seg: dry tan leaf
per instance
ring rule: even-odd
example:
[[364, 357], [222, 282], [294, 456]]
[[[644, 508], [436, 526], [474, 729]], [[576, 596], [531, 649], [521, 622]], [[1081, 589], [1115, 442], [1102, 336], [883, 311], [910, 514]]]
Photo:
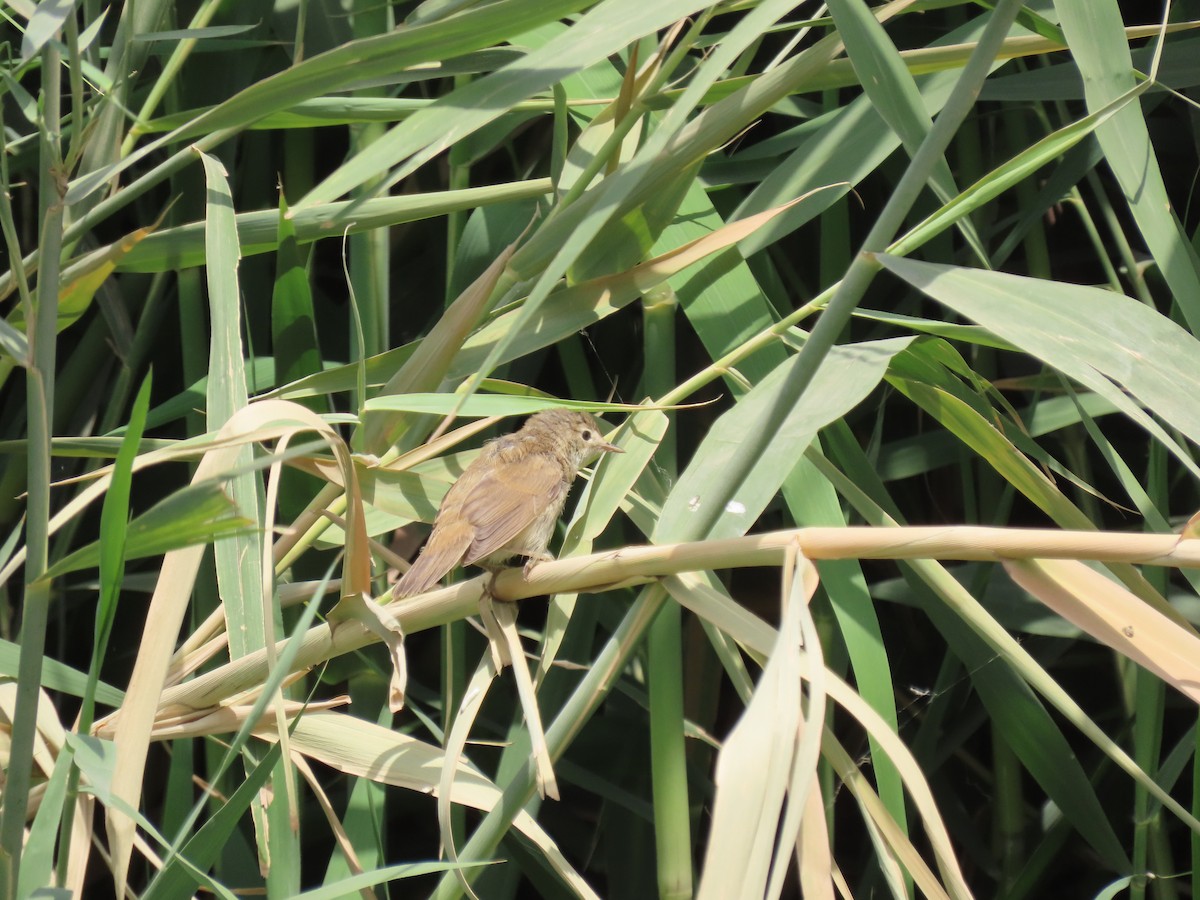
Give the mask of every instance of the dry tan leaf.
[[[469, 735], [479, 711], [500, 670], [496, 663], [497, 654], [493, 647], [497, 641], [489, 636], [489, 652], [484, 655], [466, 688], [449, 733], [444, 739], [446, 761], [438, 780], [437, 805], [439, 829], [444, 850], [452, 862], [459, 862], [458, 850], [455, 844], [450, 807], [459, 767], [466, 764], [463, 759], [463, 752]], [[474, 900], [478, 900], [462, 868], [455, 870], [455, 876], [466, 895]], [[481, 607], [487, 598], [481, 598]]]
[[[252, 703], [236, 703], [210, 710], [190, 711], [174, 716], [167, 715], [161, 709], [151, 735], [152, 740], [166, 740], [228, 734], [238, 731], [253, 710]], [[302, 713], [333, 709], [350, 704], [350, 697], [343, 695], [323, 701], [311, 702], [285, 700], [278, 709], [280, 716], [286, 723]], [[276, 711], [276, 704], [271, 704], [263, 714], [274, 715]], [[103, 737], [104, 732], [97, 735]]]
[[[112, 794], [138, 809], [147, 749], [174, 648], [204, 550], [203, 546], [185, 548], [166, 554], [148, 610], [146, 623], [125, 700], [115, 717], [114, 739], [120, 747], [112, 778]], [[327, 439], [342, 465], [348, 484], [357, 485], [348, 449], [334, 430], [307, 408], [289, 401], [266, 400], [241, 408], [224, 424], [197, 467], [192, 482], [211, 479], [231, 470], [243, 444], [291, 436], [298, 430], [313, 430]], [[369, 560], [361, 502], [356, 510], [352, 502], [348, 515], [347, 550], [343, 582], [369, 585]], [[136, 830], [133, 820], [116, 808], [105, 810], [115, 883], [124, 885]], [[366, 579], [361, 573], [366, 558]]]
[[[33, 753], [33, 762], [44, 778], [50, 778], [65, 741], [65, 730], [57, 714], [54, 704], [44, 689], [39, 687]], [[0, 723], [11, 733], [17, 699], [17, 686], [15, 681], [3, 679], [0, 683]], [[7, 768], [9, 760], [5, 757], [3, 768]]]
[[1200, 702], [1200, 640], [1118, 584], [1084, 563], [1072, 560], [1027, 560], [1006, 562], [1005, 566], [1013, 580], [1037, 599], [1099, 641], [1158, 675], [1194, 701]]
[[516, 627], [516, 604], [500, 603], [492, 607], [508, 649], [508, 653], [531, 742], [531, 750], [535, 762], [537, 787], [540, 796], [558, 800], [559, 794], [535, 693], [527, 662]]
[[353, 597], [343, 596], [338, 606], [344, 618], [353, 618], [373, 633], [388, 649], [393, 668], [389, 684], [389, 709], [393, 714], [403, 709], [407, 677], [406, 659], [404, 648], [404, 631], [398, 619], [383, 605], [377, 603], [367, 594], [360, 594]]
[[[824, 663], [818, 630], [808, 607], [820, 583], [816, 567], [799, 553], [798, 543], [789, 552], [785, 562], [782, 598], [783, 618], [791, 616], [797, 620], [802, 645], [806, 650], [809, 673], [807, 681], [807, 701], [801, 712], [789, 776], [787, 804], [780, 824], [767, 896], [780, 897], [791, 866], [792, 850], [798, 848], [805, 821], [805, 813], [811, 810], [810, 793], [817, 781], [822, 735], [825, 727], [827, 694]], [[818, 827], [827, 828], [823, 807], [819, 813]]]
[[488, 650], [491, 655], [493, 668], [498, 672], [509, 666], [511, 662], [508, 646], [495, 611], [495, 603], [491, 594], [485, 591], [480, 597], [479, 606], [479, 612], [484, 631], [488, 639]]
[[[447, 764], [447, 759], [452, 757], [442, 749], [367, 721], [336, 712], [318, 712], [301, 718], [292, 735], [292, 749], [345, 773], [377, 782], [440, 796], [443, 774], [448, 773], [448, 796], [450, 801], [484, 811], [490, 810], [502, 799], [502, 793], [496, 785], [467, 763]], [[538, 847], [551, 867], [580, 897], [599, 900], [598, 896], [564, 858], [555, 843], [528, 813], [520, 810], [513, 819], [514, 827]], [[273, 739], [273, 722], [263, 719], [255, 731], [264, 738]], [[474, 702], [470, 689], [463, 703]]]
[[[909, 750], [879, 714], [865, 702], [857, 692], [833, 673], [826, 671], [827, 690], [830, 697], [854, 717], [876, 740], [896, 766], [922, 819], [946, 889], [956, 898], [969, 898], [971, 894], [958, 867], [956, 855], [924, 774]], [[776, 630], [726, 596], [700, 583], [692, 576], [673, 576], [664, 580], [664, 584], [676, 599], [698, 615], [724, 629], [756, 659], [765, 659], [775, 640]], [[806, 653], [801, 658], [803, 676], [808, 678], [812, 666]], [[800, 532], [802, 546], [807, 554], [810, 546], [804, 538], [812, 531], [805, 529]], [[823, 535], [835, 529], [817, 529]]]
[[743, 715], [724, 743], [717, 760], [714, 780], [716, 788], [710, 831], [697, 898], [701, 900], [723, 900], [730, 897], [764, 897], [772, 875], [777, 826], [784, 809], [795, 760], [796, 742], [801, 722], [802, 686], [800, 607], [804, 601], [795, 597], [785, 608], [781, 625], [760, 679]]
[[88, 863], [93, 844], [95, 818], [94, 814], [95, 800], [92, 794], [80, 791], [76, 796], [76, 806], [72, 824], [70, 840], [70, 853], [65, 888], [70, 891], [72, 897], [84, 897], [83, 890], [87, 875]]
[[[186, 548], [168, 553], [164, 559], [150, 604], [139, 650], [116, 724], [114, 739], [121, 748], [115, 763], [111, 787], [113, 795], [125, 801], [132, 808], [139, 808], [144, 765], [153, 724], [171, 653], [183, 619], [204, 551], [203, 546]], [[118, 809], [105, 808], [105, 818], [114, 871], [120, 883], [124, 883], [132, 851], [136, 827], [134, 821]], [[198, 479], [205, 468], [203, 461], [195, 474]]]
[[[355, 849], [319, 780], [302, 754], [293, 751], [292, 756], [293, 762], [297, 769], [305, 779], [317, 802], [342, 852], [351, 875], [361, 874], [364, 870], [359, 860]], [[376, 895], [371, 888], [365, 887], [359, 891], [364, 900], [375, 900]]]
[[833, 863], [824, 803], [818, 778], [814, 775], [812, 784], [806, 798], [806, 806], [797, 847], [799, 875], [802, 896], [811, 900], [834, 900], [833, 875]]

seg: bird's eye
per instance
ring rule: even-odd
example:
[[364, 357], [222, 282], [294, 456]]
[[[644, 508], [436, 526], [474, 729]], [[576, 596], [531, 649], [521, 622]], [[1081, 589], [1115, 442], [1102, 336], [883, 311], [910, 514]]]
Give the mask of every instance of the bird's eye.
[[592, 433], [589, 429], [585, 429], [581, 432], [581, 436], [584, 441], [591, 441], [593, 437]]

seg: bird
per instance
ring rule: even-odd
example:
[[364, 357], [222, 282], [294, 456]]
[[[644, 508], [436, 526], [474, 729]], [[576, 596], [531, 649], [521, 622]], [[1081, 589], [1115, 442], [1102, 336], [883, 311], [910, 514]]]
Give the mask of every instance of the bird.
[[534, 564], [554, 558], [546, 549], [579, 468], [604, 453], [625, 452], [605, 440], [597, 421], [587, 413], [562, 408], [535, 413], [516, 431], [488, 442], [447, 493], [436, 515], [431, 534], [417, 559], [396, 584], [392, 594], [396, 600], [425, 592], [456, 566], [479, 565], [494, 572], [513, 556], [527, 557], [523, 572], [527, 579]]

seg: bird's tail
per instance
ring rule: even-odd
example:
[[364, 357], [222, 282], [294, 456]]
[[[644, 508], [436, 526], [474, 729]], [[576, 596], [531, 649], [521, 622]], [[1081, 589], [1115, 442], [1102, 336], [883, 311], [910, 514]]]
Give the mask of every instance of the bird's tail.
[[467, 523], [436, 527], [420, 554], [409, 569], [398, 581], [393, 591], [393, 597], [399, 599], [422, 593], [430, 589], [453, 568], [460, 564], [471, 543], [473, 530]]

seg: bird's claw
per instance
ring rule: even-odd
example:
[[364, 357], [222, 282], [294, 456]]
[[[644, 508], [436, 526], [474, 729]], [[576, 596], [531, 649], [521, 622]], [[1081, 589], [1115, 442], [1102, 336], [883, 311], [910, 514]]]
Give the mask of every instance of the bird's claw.
[[528, 581], [533, 570], [539, 563], [551, 561], [555, 558], [549, 554], [540, 554], [540, 555], [528, 557], [526, 562], [522, 569], [524, 581]]

